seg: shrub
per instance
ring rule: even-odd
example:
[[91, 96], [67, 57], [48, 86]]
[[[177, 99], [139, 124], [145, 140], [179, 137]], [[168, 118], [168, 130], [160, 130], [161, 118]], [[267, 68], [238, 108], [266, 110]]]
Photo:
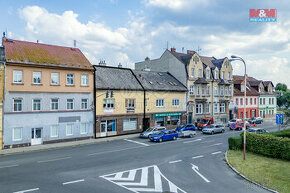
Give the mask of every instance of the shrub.
[[286, 130], [285, 130], [274, 132], [269, 133], [267, 134], [272, 135], [278, 137], [285, 137], [290, 138], [290, 129]]
[[282, 137], [278, 137], [271, 135], [255, 134], [246, 132], [246, 147], [247, 151], [270, 157], [283, 159], [290, 160], [290, 139], [288, 138]]
[[238, 150], [242, 149], [243, 142], [242, 141], [242, 137], [238, 136], [236, 137], [232, 137], [228, 138], [229, 148], [231, 150]]

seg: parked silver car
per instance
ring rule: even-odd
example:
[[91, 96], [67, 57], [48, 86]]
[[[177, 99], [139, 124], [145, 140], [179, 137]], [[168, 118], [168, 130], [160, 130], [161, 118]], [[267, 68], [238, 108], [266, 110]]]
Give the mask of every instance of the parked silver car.
[[167, 129], [164, 127], [157, 126], [159, 127], [151, 127], [149, 128], [145, 131], [140, 134], [140, 137], [143, 138], [148, 138], [154, 134], [158, 132]]
[[202, 128], [202, 132], [205, 134], [210, 134], [221, 133], [225, 132], [225, 128], [224, 125], [218, 124], [213, 124], [209, 126], [204, 128], [203, 130]]
[[233, 119], [227, 122], [229, 123], [227, 125], [229, 128], [232, 123], [236, 124], [238, 122], [242, 121], [242, 119]]

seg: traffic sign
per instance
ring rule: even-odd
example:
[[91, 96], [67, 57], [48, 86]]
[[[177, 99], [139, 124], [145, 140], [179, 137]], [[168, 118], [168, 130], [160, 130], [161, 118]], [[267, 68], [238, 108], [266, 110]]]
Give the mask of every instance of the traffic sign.
[[233, 123], [230, 125], [233, 130], [236, 129], [236, 124]]
[[279, 125], [283, 124], [283, 114], [278, 114], [277, 112], [276, 117], [276, 124], [280, 124]]

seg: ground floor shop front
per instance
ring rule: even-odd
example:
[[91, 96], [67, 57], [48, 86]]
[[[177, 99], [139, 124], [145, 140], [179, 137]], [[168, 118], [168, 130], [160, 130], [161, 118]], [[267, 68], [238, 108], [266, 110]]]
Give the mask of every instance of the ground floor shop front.
[[[255, 108], [246, 108], [246, 118], [258, 117], [259, 116], [258, 113], [258, 109], [257, 107]], [[238, 108], [237, 112], [235, 114], [235, 118], [239, 119], [243, 119], [244, 117], [244, 108]]]
[[276, 113], [276, 108], [274, 107], [266, 107], [264, 108], [259, 108], [259, 116], [263, 118], [270, 118], [275, 117]]

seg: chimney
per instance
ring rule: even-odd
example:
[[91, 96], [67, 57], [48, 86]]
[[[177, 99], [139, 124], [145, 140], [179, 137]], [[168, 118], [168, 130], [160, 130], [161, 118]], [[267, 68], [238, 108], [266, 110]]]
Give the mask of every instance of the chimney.
[[39, 43], [39, 40], [37, 40], [37, 43]]
[[171, 48], [171, 52], [176, 52], [176, 48]]
[[192, 50], [187, 50], [187, 54], [194, 54], [196, 52]]
[[120, 63], [119, 62], [118, 68], [122, 68], [122, 64]]
[[149, 61], [151, 59], [147, 56], [145, 59], [145, 61]]
[[106, 64], [105, 60], [103, 60], [101, 59], [99, 63], [99, 65], [104, 66], [106, 66]]

